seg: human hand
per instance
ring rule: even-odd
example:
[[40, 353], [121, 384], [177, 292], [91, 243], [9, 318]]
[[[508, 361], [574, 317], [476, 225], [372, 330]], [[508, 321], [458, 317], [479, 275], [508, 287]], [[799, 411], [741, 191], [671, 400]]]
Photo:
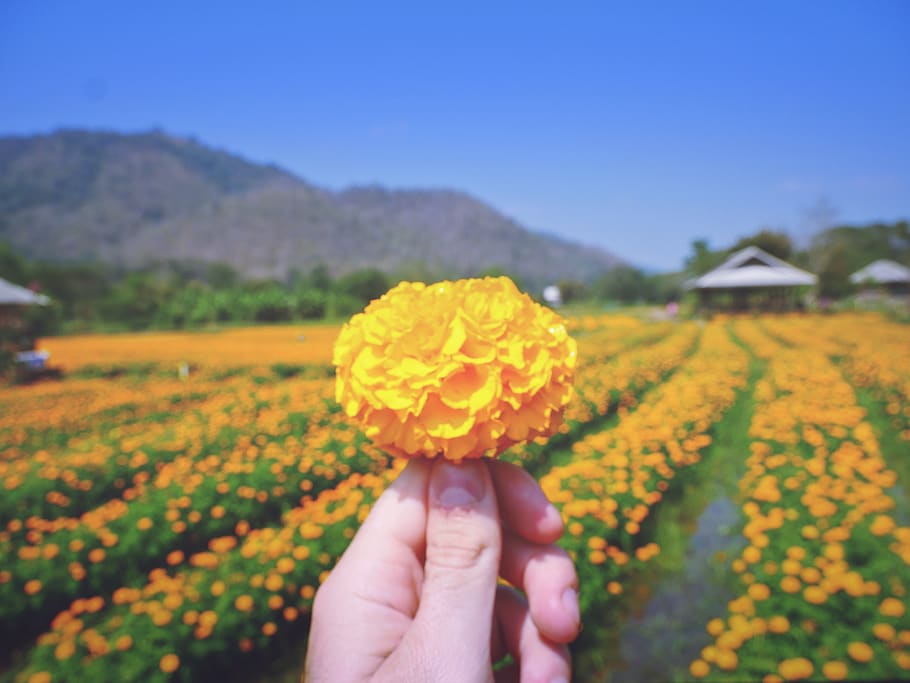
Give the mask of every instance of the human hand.
[[[340, 560], [318, 591], [314, 603], [304, 679], [310, 683], [437, 683], [487, 683], [491, 681], [552, 682], [567, 681], [571, 675], [567, 643], [574, 639], [580, 628], [576, 574], [569, 556], [554, 543], [562, 534], [562, 520], [529, 473], [503, 461], [470, 461], [457, 465], [441, 460], [413, 460], [381, 496]], [[493, 674], [491, 663], [510, 653], [515, 663]], [[512, 588], [497, 584], [497, 575], [527, 594], [527, 600]]]

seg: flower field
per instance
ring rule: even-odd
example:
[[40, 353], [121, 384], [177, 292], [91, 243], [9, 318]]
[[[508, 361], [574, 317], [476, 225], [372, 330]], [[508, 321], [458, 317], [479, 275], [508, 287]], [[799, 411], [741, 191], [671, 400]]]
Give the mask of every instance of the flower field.
[[[617, 314], [570, 318], [565, 325], [579, 345], [574, 390], [559, 433], [511, 448], [503, 456], [531, 470], [562, 514], [567, 529], [561, 542], [578, 566], [584, 632], [572, 649], [578, 681], [910, 680], [910, 497], [910, 328], [870, 315], [748, 317], [697, 322], [652, 322]], [[291, 681], [300, 677], [312, 596], [377, 498], [402, 466], [369, 442], [336, 402], [330, 361], [338, 327], [298, 326], [180, 334], [97, 335], [43, 340], [64, 379], [0, 389], [0, 681], [22, 683], [58, 681]], [[730, 512], [722, 524], [710, 515], [719, 508]]]

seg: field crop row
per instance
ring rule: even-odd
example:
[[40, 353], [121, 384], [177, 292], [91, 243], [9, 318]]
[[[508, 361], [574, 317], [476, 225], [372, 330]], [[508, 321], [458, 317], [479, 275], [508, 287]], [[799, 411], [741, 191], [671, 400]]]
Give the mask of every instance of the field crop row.
[[[274, 433], [301, 433], [310, 422], [321, 423], [335, 407], [331, 405], [332, 384], [328, 379], [296, 381], [261, 385], [245, 374], [218, 382], [189, 380], [177, 394], [167, 381], [163, 392], [157, 382], [147, 382], [156, 389], [143, 395], [132, 382], [107, 381], [106, 411], [87, 414], [92, 428], [87, 432], [71, 422], [63, 429], [59, 424], [55, 429], [59, 444], [31, 443], [27, 440], [7, 449], [5, 458], [0, 459], [0, 478], [4, 494], [0, 500], [0, 525], [32, 518], [51, 519], [77, 516], [144, 483], [166, 464], [178, 457], [204, 457], [221, 449], [230, 448], [240, 433], [256, 437], [261, 431], [271, 440]], [[43, 402], [34, 397], [27, 404], [17, 406], [17, 412], [29, 424], [40, 420]]]
[[583, 614], [593, 619], [595, 605], [607, 595], [622, 592], [621, 580], [630, 562], [645, 562], [660, 550], [655, 544], [640, 542], [639, 533], [653, 506], [659, 503], [679, 470], [699, 463], [701, 451], [712, 442], [709, 432], [713, 424], [732, 404], [746, 380], [749, 362], [748, 354], [732, 341], [722, 325], [710, 323], [702, 333], [699, 348], [665, 383], [658, 385], [636, 409], [623, 415], [615, 428], [589, 435], [573, 445], [570, 462], [554, 467], [540, 479], [543, 490], [561, 510], [568, 531], [564, 544], [575, 559], [581, 583]]
[[[712, 620], [706, 627], [715, 640], [690, 666], [691, 675], [710, 680], [857, 680], [905, 678], [910, 667], [910, 621], [906, 612], [906, 578], [910, 564], [910, 528], [899, 526], [891, 515], [896, 503], [887, 493], [897, 479], [882, 459], [874, 432], [849, 385], [826, 355], [836, 351], [840, 343], [817, 335], [815, 344], [786, 348], [749, 322], [741, 322], [736, 331], [768, 360], [767, 374], [755, 387], [756, 407], [749, 433], [752, 440], [747, 472], [740, 485], [746, 522], [743, 531], [748, 543], [731, 567], [740, 577], [743, 594], [729, 603], [727, 617]], [[793, 327], [781, 336], [794, 341]]]
[[109, 602], [99, 597], [77, 601], [55, 618], [51, 630], [40, 637], [17, 681], [65, 681], [95, 677], [100, 680], [193, 681], [224, 671], [246, 653], [267, 648], [273, 638], [284, 638], [299, 632], [320, 581], [339, 556], [374, 501], [401, 468], [401, 464], [378, 475], [354, 473], [337, 486], [285, 514], [282, 526], [251, 531], [238, 546], [232, 537], [214, 540], [210, 550], [190, 556], [188, 566], [170, 570], [154, 570], [144, 586], [118, 588]]
[[[242, 534], [251, 528], [272, 522], [297, 501], [332, 487], [351, 473], [378, 470], [387, 466], [388, 458], [371, 447], [337, 410], [328, 410], [318, 394], [294, 394], [303, 404], [290, 404], [277, 398], [288, 395], [277, 393], [257, 409], [235, 411], [230, 406], [209, 415], [209, 432], [197, 433], [186, 439], [185, 453], [161, 465], [153, 475], [141, 471], [131, 489], [78, 517], [44, 519], [33, 516], [22, 522], [14, 519], [0, 538], [0, 555], [10, 558], [0, 576], [0, 628], [6, 633], [26, 631], [49, 621], [52, 616], [75, 598], [110, 591], [111, 587], [139, 580], [153, 567], [180, 562], [184, 556], [204, 547], [209, 539], [227, 534]], [[287, 416], [300, 414], [297, 409], [320, 413], [298, 437], [291, 433], [298, 428]], [[225, 448], [220, 437], [229, 425], [233, 430]], [[222, 415], [226, 426], [219, 428], [215, 415]]]

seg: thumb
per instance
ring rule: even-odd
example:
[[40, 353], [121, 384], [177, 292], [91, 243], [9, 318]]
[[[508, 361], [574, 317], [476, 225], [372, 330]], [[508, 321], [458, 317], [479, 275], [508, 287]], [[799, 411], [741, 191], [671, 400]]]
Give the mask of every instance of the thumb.
[[486, 463], [481, 461], [465, 462], [457, 465], [441, 460], [433, 466], [429, 481], [425, 573], [414, 627], [420, 634], [418, 641], [423, 647], [436, 651], [423, 653], [435, 661], [441, 680], [466, 681], [487, 679], [490, 669], [490, 635], [501, 550], [501, 529], [494, 488]]

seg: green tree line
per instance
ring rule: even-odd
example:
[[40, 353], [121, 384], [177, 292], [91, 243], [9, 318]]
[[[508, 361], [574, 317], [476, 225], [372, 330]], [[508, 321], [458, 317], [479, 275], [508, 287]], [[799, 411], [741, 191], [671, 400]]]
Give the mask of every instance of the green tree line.
[[712, 250], [706, 240], [695, 240], [685, 264], [686, 273], [691, 277], [702, 275], [717, 266], [733, 253], [747, 246], [754, 245], [819, 277], [816, 295], [837, 300], [855, 293], [855, 286], [849, 281], [852, 274], [876, 260], [887, 259], [910, 266], [910, 222], [902, 220], [891, 223], [874, 223], [863, 226], [842, 225], [827, 229], [815, 235], [806, 247], [798, 249], [786, 232], [772, 229], [763, 229], [750, 236], [742, 238], [728, 248]]
[[322, 264], [305, 273], [294, 271], [284, 280], [242, 278], [231, 266], [223, 263], [194, 263], [172, 262], [130, 271], [117, 269], [105, 264], [65, 263], [28, 260], [4, 243], [0, 243], [0, 275], [11, 282], [32, 288], [50, 297], [52, 304], [46, 307], [32, 307], [25, 312], [35, 336], [76, 331], [192, 328], [215, 324], [288, 322], [292, 321], [347, 318], [386, 291], [394, 282], [390, 276], [376, 269], [362, 269], [334, 279]]
[[[191, 328], [217, 324], [266, 323], [348, 318], [402, 279], [430, 282], [450, 277], [454, 274], [434, 271], [423, 264], [407, 264], [394, 274], [367, 267], [335, 278], [324, 264], [307, 271], [293, 270], [282, 280], [245, 278], [228, 264], [205, 262], [168, 262], [133, 270], [118, 269], [106, 264], [68, 263], [29, 260], [0, 241], [0, 276], [15, 283], [34, 288], [51, 297], [52, 305], [28, 310], [29, 327], [36, 336], [67, 332], [109, 329]], [[910, 227], [906, 221], [858, 226], [838, 226], [817, 234], [806, 248], [798, 249], [786, 232], [765, 228], [724, 248], [713, 249], [706, 240], [694, 240], [682, 270], [670, 273], [651, 273], [627, 264], [612, 268], [590, 283], [568, 280], [557, 281], [564, 303], [664, 304], [683, 297], [685, 280], [706, 273], [742, 247], [753, 245], [819, 275], [818, 296], [840, 298], [854, 292], [848, 276], [876, 259], [887, 258], [906, 264], [910, 263]], [[490, 269], [475, 275], [506, 275], [501, 269]], [[512, 276], [520, 288], [523, 282]]]

